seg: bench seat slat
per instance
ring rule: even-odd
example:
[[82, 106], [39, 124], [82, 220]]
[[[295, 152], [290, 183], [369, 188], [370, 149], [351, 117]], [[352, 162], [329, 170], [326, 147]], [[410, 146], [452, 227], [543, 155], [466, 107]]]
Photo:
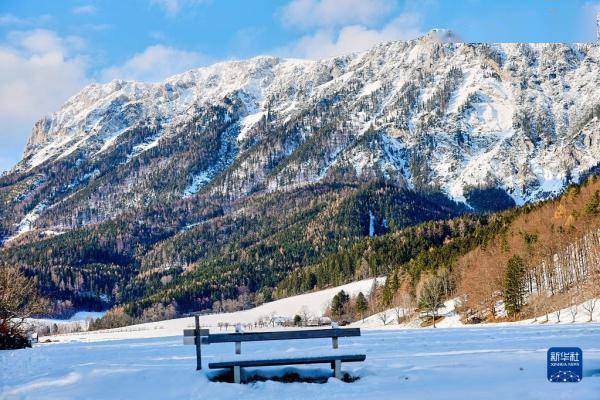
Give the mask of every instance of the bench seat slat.
[[233, 342], [246, 342], [257, 341], [280, 340], [310, 339], [340, 337], [353, 337], [360, 336], [360, 328], [335, 328], [333, 329], [316, 329], [297, 331], [284, 331], [262, 332], [239, 333], [217, 334], [211, 334], [207, 337], [202, 338], [202, 343], [205, 344]]
[[342, 362], [361, 362], [366, 359], [366, 355], [362, 354], [347, 354], [343, 355], [334, 355], [328, 356], [306, 357], [274, 359], [254, 360], [235, 360], [219, 362], [209, 363], [209, 369], [228, 368], [236, 366], [243, 367], [254, 367], [271, 366], [290, 365], [309, 364], [330, 363], [336, 360], [340, 360]]

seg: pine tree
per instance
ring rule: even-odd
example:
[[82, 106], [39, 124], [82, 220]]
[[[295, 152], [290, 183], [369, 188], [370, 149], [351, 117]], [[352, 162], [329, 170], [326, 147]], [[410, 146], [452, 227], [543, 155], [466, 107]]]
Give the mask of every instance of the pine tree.
[[594, 215], [598, 214], [598, 213], [600, 209], [600, 191], [596, 190], [591, 200], [586, 204], [585, 209], [586, 213]]
[[368, 303], [363, 293], [359, 292], [356, 299], [356, 311], [360, 313], [361, 320], [364, 320], [364, 313], [367, 311], [368, 307]]
[[337, 294], [335, 295], [332, 301], [331, 310], [333, 314], [339, 318], [341, 317], [344, 312], [346, 304], [348, 303], [349, 299], [349, 295], [343, 290], [342, 290]]
[[519, 312], [524, 304], [525, 286], [525, 261], [519, 256], [515, 255], [509, 259], [504, 278], [504, 297], [505, 307], [509, 315], [513, 315]]

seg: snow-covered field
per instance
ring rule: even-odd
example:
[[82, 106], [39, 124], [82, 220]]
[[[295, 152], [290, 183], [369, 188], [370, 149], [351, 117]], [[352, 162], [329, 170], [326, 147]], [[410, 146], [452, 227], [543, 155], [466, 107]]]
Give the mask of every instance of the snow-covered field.
[[88, 329], [90, 321], [101, 317], [107, 312], [105, 311], [100, 312], [88, 311], [79, 311], [73, 315], [68, 319], [40, 318], [32, 318], [28, 319], [29, 322], [37, 327], [47, 327], [55, 330], [59, 332], [78, 331], [76, 330], [84, 331]]
[[[0, 398], [5, 399], [305, 399], [503, 399], [571, 399], [600, 400], [600, 324], [576, 324], [571, 325], [521, 326], [483, 326], [474, 328], [444, 329], [364, 330], [362, 337], [340, 339], [340, 350], [362, 352], [368, 356], [364, 363], [343, 364], [343, 370], [361, 378], [353, 383], [343, 383], [332, 378], [325, 384], [258, 382], [247, 385], [210, 382], [204, 372], [196, 372], [194, 346], [183, 346], [181, 336], [90, 342], [40, 344], [31, 349], [0, 352]], [[546, 352], [549, 346], [580, 346], [584, 353], [584, 379], [579, 383], [549, 383], [546, 379]], [[331, 342], [327, 340], [309, 340], [242, 344], [242, 354], [290, 354], [298, 352], [331, 352]], [[233, 344], [203, 346], [204, 365], [214, 359], [233, 354]], [[329, 372], [324, 368], [298, 367], [301, 372], [312, 375]]]
[[62, 319], [42, 318], [30, 319], [33, 321], [40, 323], [49, 323], [66, 324], [76, 322], [86, 321], [90, 319], [96, 319], [102, 317], [107, 312], [105, 311], [96, 312], [92, 311], [79, 311], [67, 319]]
[[[298, 399], [302, 398], [381, 399], [566, 399], [600, 400], [600, 324], [590, 323], [570, 323], [571, 316], [565, 311], [557, 324], [553, 313], [548, 324], [538, 325], [530, 321], [472, 326], [463, 326], [454, 310], [454, 301], [450, 299], [440, 311], [444, 318], [437, 329], [417, 329], [418, 321], [397, 326], [393, 309], [387, 312], [388, 318], [385, 327], [378, 315], [354, 324], [363, 328], [361, 338], [340, 338], [340, 352], [363, 353], [368, 357], [364, 363], [343, 364], [343, 370], [360, 379], [352, 383], [343, 383], [332, 378], [325, 384], [262, 382], [240, 385], [209, 381], [205, 372], [195, 372], [195, 348], [182, 344], [182, 329], [193, 326], [193, 318], [184, 318], [103, 331], [76, 333], [52, 336], [57, 342], [36, 344], [33, 349], [0, 352], [0, 399], [239, 399]], [[352, 295], [361, 291], [367, 295], [372, 286], [373, 280], [365, 280], [338, 287], [275, 301], [247, 311], [201, 316], [201, 325], [219, 332], [218, 322], [251, 323], [264, 316], [291, 317], [303, 310], [315, 316], [320, 316], [331, 299], [341, 288]], [[554, 346], [582, 347], [584, 354], [584, 377], [582, 382], [567, 384], [548, 383], [546, 379], [546, 350]], [[328, 354], [332, 352], [330, 339], [248, 343], [242, 344], [242, 357], [259, 357]], [[297, 372], [304, 376], [327, 376], [332, 372], [324, 366], [247, 369], [265, 376], [280, 376], [287, 372]], [[203, 346], [203, 364], [233, 357], [233, 344]], [[581, 309], [575, 320], [583, 322], [586, 317]], [[600, 321], [600, 314], [595, 316], [595, 321]]]
[[[373, 279], [367, 279], [340, 286], [315, 292], [290, 297], [275, 301], [247, 310], [230, 313], [200, 315], [200, 323], [202, 327], [211, 329], [211, 331], [219, 331], [218, 323], [230, 323], [230, 331], [236, 323], [244, 324], [253, 323], [262, 318], [273, 316], [292, 319], [296, 314], [305, 312], [314, 317], [322, 316], [334, 295], [343, 290], [352, 296], [362, 292], [367, 296], [373, 285]], [[54, 336], [51, 340], [68, 341], [90, 341], [158, 337], [181, 335], [184, 328], [194, 327], [194, 321], [192, 317], [157, 322], [141, 324], [117, 329], [60, 335]], [[377, 278], [378, 284], [384, 284], [385, 278]]]

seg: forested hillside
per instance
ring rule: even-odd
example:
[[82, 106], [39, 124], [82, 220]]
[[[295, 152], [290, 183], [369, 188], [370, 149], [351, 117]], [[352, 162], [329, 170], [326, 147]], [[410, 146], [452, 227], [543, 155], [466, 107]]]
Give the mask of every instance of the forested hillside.
[[470, 313], [485, 317], [496, 315], [496, 303], [502, 298], [508, 315], [529, 314], [538, 314], [578, 304], [588, 299], [600, 297], [600, 179], [594, 175], [581, 185], [573, 185], [558, 199], [527, 207], [510, 225], [506, 230], [498, 235], [484, 247], [479, 247], [460, 258], [457, 263], [459, 273], [458, 292], [465, 296], [465, 306]]
[[[557, 198], [476, 218], [479, 224], [469, 225], [456, 237], [448, 236], [437, 246], [426, 247], [412, 257], [396, 257], [396, 265], [391, 268], [385, 285], [379, 289], [372, 311], [384, 310], [393, 306], [402, 308], [418, 306], [426, 312], [431, 305], [429, 297], [434, 292], [437, 304], [451, 297], [458, 297], [462, 315], [467, 323], [500, 318], [515, 318], [532, 317], [555, 312], [560, 320], [559, 310], [584, 303], [585, 312], [592, 313], [600, 293], [600, 178], [591, 175], [583, 184], [570, 186], [565, 193]], [[402, 252], [403, 246], [396, 243], [401, 236], [390, 234], [362, 244], [367, 251], [358, 253], [370, 255], [362, 259], [391, 259], [387, 245]], [[304, 282], [307, 272], [287, 278], [284, 284]], [[454, 220], [442, 222], [440, 226], [457, 226], [457, 222], [468, 220], [474, 217], [460, 217]], [[337, 257], [353, 260], [353, 250], [340, 252]], [[441, 223], [427, 223], [422, 227], [435, 227]]]
[[[448, 199], [442, 194], [412, 192], [381, 182], [375, 181], [364, 185], [315, 185], [284, 193], [259, 194], [235, 203], [225, 213], [222, 207], [205, 203], [201, 222], [179, 227], [169, 209], [152, 208], [134, 216], [126, 215], [116, 220], [85, 228], [73, 230], [58, 236], [4, 249], [0, 254], [0, 262], [6, 265], [16, 265], [37, 280], [44, 294], [74, 306], [98, 308], [123, 303], [131, 316], [140, 316], [144, 310], [160, 304], [173, 307], [177, 313], [224, 307], [235, 309], [246, 307], [273, 298], [272, 289], [293, 271], [320, 262], [324, 257], [365, 237], [380, 235], [427, 221], [450, 218], [464, 213], [466, 208]], [[363, 274], [385, 273], [389, 267], [389, 262]], [[343, 277], [344, 282], [352, 280], [353, 275]], [[327, 284], [334, 283], [336, 279], [327, 279]]]

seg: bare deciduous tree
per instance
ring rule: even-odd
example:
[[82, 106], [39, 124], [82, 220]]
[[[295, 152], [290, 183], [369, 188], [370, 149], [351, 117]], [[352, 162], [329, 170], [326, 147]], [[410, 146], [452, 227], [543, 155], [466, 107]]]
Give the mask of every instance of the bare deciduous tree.
[[562, 321], [560, 320], [562, 311], [559, 301], [555, 301], [554, 304], [555, 308], [553, 312], [553, 313], [557, 320], [557, 323], [559, 323]]
[[419, 306], [426, 311], [427, 315], [432, 318], [434, 329], [436, 326], [436, 321], [438, 309], [443, 306], [443, 295], [444, 291], [442, 282], [437, 276], [427, 277], [423, 284], [420, 292], [419, 301]]
[[309, 323], [312, 317], [312, 314], [306, 305], [303, 305], [299, 311], [298, 314], [301, 318], [301, 322], [302, 322], [304, 326], [308, 326]]
[[47, 308], [47, 303], [38, 293], [33, 280], [26, 277], [19, 272], [16, 268], [8, 267], [0, 267], [0, 349], [20, 348], [27, 345], [27, 328], [26, 319], [31, 317], [32, 315], [44, 312]]
[[600, 294], [600, 274], [596, 273], [590, 276], [589, 281], [587, 285], [584, 289], [584, 296], [588, 298], [588, 301], [583, 302], [582, 307], [585, 310], [589, 317], [589, 322], [593, 322], [593, 315], [597, 305]]
[[409, 292], [404, 290], [399, 290], [394, 298], [394, 312], [396, 316], [397, 323], [400, 324], [404, 322], [413, 314], [415, 306], [414, 298]]
[[572, 323], [574, 323], [577, 315], [578, 313], [578, 305], [579, 307], [578, 300], [578, 295], [574, 295], [570, 297], [569, 315], [570, 313], [572, 321]]
[[582, 303], [582, 307], [587, 313], [589, 317], [588, 323], [589, 322], [593, 322], [593, 314], [596, 307], [597, 302], [597, 298], [592, 298]]
[[388, 320], [388, 316], [387, 311], [382, 311], [377, 315], [378, 319], [382, 322], [384, 326], [387, 324]]

